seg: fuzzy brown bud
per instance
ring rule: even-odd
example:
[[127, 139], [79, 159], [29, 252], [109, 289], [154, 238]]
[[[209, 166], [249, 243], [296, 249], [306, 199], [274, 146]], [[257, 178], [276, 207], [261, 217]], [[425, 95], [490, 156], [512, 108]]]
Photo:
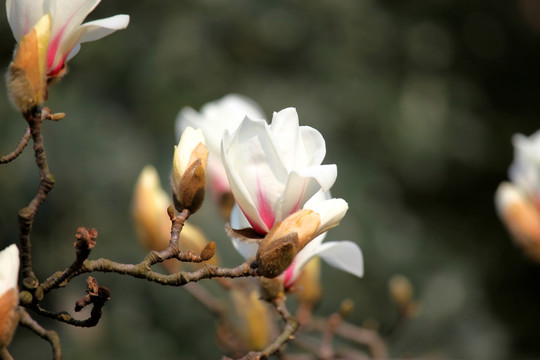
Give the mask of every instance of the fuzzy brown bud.
[[204, 247], [200, 254], [201, 259], [204, 261], [210, 260], [214, 255], [216, 250], [216, 246], [215, 242], [211, 241]]
[[172, 181], [174, 204], [177, 210], [189, 209], [191, 213], [197, 212], [204, 200], [206, 179], [206, 165], [209, 152], [205, 144], [204, 138], [201, 131], [188, 127], [183, 133], [179, 143], [175, 148], [174, 156], [173, 160]]
[[256, 261], [258, 265], [258, 273], [263, 276], [270, 278], [280, 275], [292, 262], [297, 253], [312, 240], [320, 224], [320, 215], [311, 210], [301, 210], [292, 214], [282, 221], [276, 224], [260, 243], [256, 256]]

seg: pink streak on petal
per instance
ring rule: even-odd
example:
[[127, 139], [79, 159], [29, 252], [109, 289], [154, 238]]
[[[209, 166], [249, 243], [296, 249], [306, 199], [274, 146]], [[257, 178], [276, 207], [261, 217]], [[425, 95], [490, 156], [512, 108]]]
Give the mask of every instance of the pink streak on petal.
[[262, 228], [258, 225], [256, 221], [254, 221], [250, 218], [248, 214], [242, 207], [239, 202], [235, 200], [236, 202], [239, 206], [241, 210], [244, 214], [249, 222], [252, 226], [255, 231], [260, 234], [263, 235], [267, 234], [268, 232], [266, 229]]
[[299, 194], [297, 202], [293, 208], [291, 210], [287, 216], [292, 214], [296, 212], [300, 207], [300, 206], [304, 204], [300, 204], [300, 203], [305, 191], [306, 181], [304, 178], [304, 181], [302, 189]]
[[[53, 39], [49, 41], [49, 45], [47, 53], [47, 63], [48, 75], [51, 76], [55, 75], [61, 70], [64, 65], [66, 59], [73, 47], [67, 51], [63, 55], [61, 60], [57, 66], [53, 70], [52, 67], [61, 42], [64, 33], [67, 26], [75, 15], [80, 9], [83, 5], [82, 3], [71, 15], [64, 24], [58, 33]], [[74, 45], [75, 47], [76, 41]]]
[[285, 270], [284, 275], [284, 285], [285, 289], [287, 289], [293, 286], [294, 284], [293, 278], [295, 266], [296, 259], [294, 259], [290, 266]]
[[262, 220], [267, 225], [268, 229], [272, 228], [275, 222], [275, 216], [269, 203], [267, 198], [264, 195], [261, 185], [260, 181], [260, 177], [257, 177], [257, 200], [258, 204], [257, 209]]
[[[53, 65], [56, 54], [58, 51], [61, 39], [67, 25], [67, 22], [60, 30], [58, 34], [50, 41], [49, 40], [49, 45], [47, 53], [47, 68], [50, 69], [49, 73], [51, 73], [55, 71], [57, 72], [61, 69], [51, 69], [52, 65]], [[64, 61], [62, 61], [59, 65], [63, 65]]]

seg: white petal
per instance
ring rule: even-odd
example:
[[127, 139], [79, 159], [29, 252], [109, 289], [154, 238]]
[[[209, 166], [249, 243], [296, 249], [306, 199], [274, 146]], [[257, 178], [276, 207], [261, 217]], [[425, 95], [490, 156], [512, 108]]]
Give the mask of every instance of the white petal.
[[311, 198], [320, 190], [326, 191], [332, 186], [336, 179], [337, 175], [337, 167], [334, 165], [321, 165], [292, 171], [289, 175], [285, 191], [283, 192], [282, 204], [278, 212], [280, 218], [284, 218], [294, 212], [298, 210]]
[[282, 160], [288, 171], [292, 171], [294, 169], [307, 166], [307, 155], [300, 134], [300, 130], [298, 116], [295, 108], [287, 108], [278, 112], [274, 112], [271, 125], [270, 125], [273, 138], [274, 138]]
[[68, 61], [76, 55], [77, 55], [81, 48], [81, 46], [80, 44], [76, 44], [73, 48], [68, 55], [66, 59], [66, 61]]
[[293, 268], [292, 274], [285, 279], [287, 284], [292, 284], [297, 279], [300, 274], [302, 269], [313, 257], [317, 256], [320, 247], [322, 242], [326, 236], [326, 232], [325, 234], [320, 235], [308, 243], [295, 257], [291, 265]]
[[16, 245], [12, 244], [0, 252], [0, 296], [4, 294], [8, 290], [12, 288], [16, 288], [18, 279], [19, 267], [19, 251]]
[[251, 227], [250, 223], [249, 222], [239, 207], [238, 204], [235, 203], [232, 210], [231, 211], [230, 221], [230, 225], [232, 229], [242, 229]]
[[192, 164], [189, 163], [193, 150], [200, 144], [205, 145], [205, 140], [202, 131], [199, 129], [194, 129], [188, 126], [184, 131], [178, 145], [175, 149], [174, 156], [174, 165], [180, 176], [182, 176], [187, 168]]
[[[258, 249], [258, 243], [251, 243], [240, 240], [236, 238], [232, 237], [231, 240], [235, 248], [240, 254], [240, 255], [246, 259], [254, 258]], [[242, 229], [247, 228], [251, 226], [246, 218], [236, 203], [231, 212], [230, 225], [232, 229]]]
[[20, 42], [22, 38], [38, 21], [44, 14], [43, 0], [6, 0], [6, 10], [9, 24], [13, 34], [17, 42]]
[[111, 17], [89, 22], [84, 24], [80, 27], [81, 33], [78, 43], [83, 43], [98, 40], [118, 30], [124, 29], [128, 26], [130, 19], [129, 15], [116, 15]]
[[287, 172], [283, 165], [277, 152], [276, 147], [270, 134], [268, 126], [264, 120], [252, 120], [246, 117], [237, 130], [232, 136], [226, 131], [222, 144], [222, 157], [230, 185], [238, 204], [256, 231], [262, 233], [268, 232], [275, 222], [275, 210], [285, 187], [285, 183], [287, 179]]
[[235, 131], [246, 116], [252, 119], [260, 119], [264, 118], [264, 114], [260, 108], [253, 100], [241, 95], [235, 94], [229, 94], [221, 99], [205, 104], [198, 113], [192, 108], [186, 107], [181, 110], [176, 120], [176, 127], [177, 137], [186, 126], [198, 127], [202, 129], [205, 135], [210, 152], [221, 158], [220, 154], [221, 148], [221, 141], [224, 133], [227, 129], [231, 134]]
[[300, 126], [300, 132], [307, 156], [307, 166], [313, 166], [321, 164], [326, 154], [326, 148], [325, 141], [323, 137], [320, 132], [313, 128], [308, 126]]
[[328, 230], [333, 227], [337, 226], [348, 210], [348, 206], [347, 202], [342, 199], [336, 198], [323, 201], [308, 201], [303, 208], [307, 209], [311, 209], [317, 212], [321, 217], [321, 223], [317, 233], [319, 234], [324, 232]]
[[257, 252], [259, 244], [255, 243], [248, 243], [243, 241], [236, 238], [231, 238], [233, 245], [239, 254], [246, 260], [254, 258]]
[[339, 269], [350, 273], [361, 278], [364, 273], [364, 268], [362, 252], [361, 251], [357, 244], [351, 241], [340, 241], [338, 242], [330, 242], [322, 244], [318, 249], [317, 254], [330, 265]]

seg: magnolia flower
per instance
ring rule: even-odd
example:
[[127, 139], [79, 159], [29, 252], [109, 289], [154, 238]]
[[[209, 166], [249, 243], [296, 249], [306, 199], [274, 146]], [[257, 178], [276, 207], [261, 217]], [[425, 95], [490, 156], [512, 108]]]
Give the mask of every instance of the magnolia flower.
[[[319, 236], [338, 224], [348, 209], [347, 203], [342, 199], [331, 199], [328, 190], [333, 184], [337, 175], [336, 165], [320, 165], [326, 153], [324, 140], [319, 132], [309, 127], [300, 127], [295, 109], [289, 108], [274, 114], [272, 125], [268, 125], [264, 120], [252, 120], [247, 116], [233, 135], [226, 131], [222, 145], [223, 161], [237, 204], [233, 209], [230, 222], [233, 229], [251, 227], [266, 238], [260, 243], [248, 242], [230, 232], [234, 246], [246, 259], [256, 256], [258, 260], [268, 251], [268, 260], [280, 256], [291, 257], [268, 273], [272, 276], [282, 271], [292, 263], [286, 272], [286, 286], [292, 286], [304, 265], [313, 257], [319, 255], [330, 264], [359, 276], [363, 276], [363, 264], [361, 251], [355, 243], [347, 241], [321, 244], [325, 236]], [[286, 243], [287, 232], [297, 234], [294, 252]], [[281, 248], [268, 247], [261, 249], [269, 241], [279, 241], [285, 245]], [[298, 221], [302, 221], [302, 228], [295, 228]], [[302, 210], [310, 210], [317, 216], [307, 213]]]
[[234, 94], [230, 94], [218, 100], [205, 104], [199, 112], [190, 107], [185, 107], [181, 110], [176, 119], [176, 128], [177, 138], [189, 126], [201, 129], [205, 137], [208, 149], [210, 153], [208, 159], [208, 170], [210, 181], [210, 187], [215, 197], [216, 202], [219, 202], [221, 196], [230, 192], [230, 188], [223, 164], [221, 158], [221, 143], [223, 135], [225, 131], [234, 132], [246, 116], [257, 119], [264, 118], [263, 112], [254, 101], [246, 97]]
[[337, 174], [336, 165], [320, 165], [326, 152], [324, 139], [318, 131], [310, 127], [299, 125], [297, 114], [295, 108], [288, 108], [274, 114], [271, 126], [263, 120], [252, 120], [247, 116], [234, 133], [225, 132], [222, 143], [222, 158], [235, 200], [254, 230], [260, 234], [267, 234], [277, 221], [278, 222], [302, 208], [307, 201], [320, 190], [326, 191], [334, 184]]
[[49, 14], [51, 18], [50, 35], [46, 55], [47, 76], [52, 77], [60, 74], [66, 62], [78, 53], [81, 43], [98, 40], [116, 31], [127, 27], [129, 22], [129, 15], [119, 15], [82, 24], [87, 15], [99, 4], [100, 0], [6, 0], [6, 6], [8, 21], [16, 41], [20, 42], [24, 35], [28, 33], [41, 18]]
[[173, 160], [172, 173], [172, 184], [175, 203], [177, 210], [181, 211], [185, 208], [190, 210], [193, 213], [199, 209], [204, 199], [208, 150], [205, 144], [205, 139], [200, 129], [196, 130], [188, 126], [184, 131], [178, 144], [175, 148]]
[[16, 309], [19, 301], [18, 296], [17, 284], [19, 269], [19, 252], [17, 246], [13, 244], [0, 252], [0, 320], [0, 349], [10, 344], [10, 342], [18, 322]]
[[523, 248], [526, 254], [535, 260], [540, 261], [540, 130], [529, 137], [517, 133], [513, 138], [513, 142], [515, 150], [514, 160], [509, 169], [509, 176], [512, 182], [504, 182], [498, 187], [495, 197], [496, 208], [499, 215], [507, 227], [517, 245]]

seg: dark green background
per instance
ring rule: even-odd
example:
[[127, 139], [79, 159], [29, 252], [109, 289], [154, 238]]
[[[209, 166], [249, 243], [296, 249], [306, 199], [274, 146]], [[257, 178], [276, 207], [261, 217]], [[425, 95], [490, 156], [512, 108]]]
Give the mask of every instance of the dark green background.
[[[86, 45], [70, 63], [70, 73], [50, 90], [49, 107], [68, 114], [60, 123], [45, 123], [44, 136], [50, 167], [58, 183], [38, 213], [32, 235], [36, 274], [42, 279], [72, 262], [74, 234], [78, 226], [96, 227], [100, 234], [92, 257], [106, 257], [125, 262], [138, 262], [144, 255], [135, 238], [129, 210], [133, 185], [143, 165], [154, 164], [167, 185], [175, 136], [173, 123], [179, 109], [187, 104], [197, 108], [230, 92], [245, 94], [259, 103], [268, 115], [287, 106], [296, 106], [301, 124], [316, 127], [327, 140], [327, 163], [337, 163], [339, 175], [332, 194], [348, 201], [350, 209], [341, 226], [329, 232], [328, 240], [352, 239], [358, 243], [364, 252], [366, 273], [362, 280], [323, 266], [325, 297], [317, 313], [326, 315], [336, 310], [342, 298], [351, 297], [357, 306], [350, 320], [358, 325], [371, 318], [379, 322], [383, 331], [392, 324], [397, 312], [388, 295], [387, 280], [398, 272], [411, 278], [422, 313], [387, 340], [393, 357], [501, 359], [540, 357], [538, 337], [540, 313], [540, 266], [524, 258], [512, 243], [496, 215], [492, 198], [512, 159], [511, 135], [518, 132], [528, 135], [540, 127], [540, 1], [363, 0], [281, 1], [230, 0], [175, 1], [135, 1], [105, 0], [88, 19], [96, 19], [124, 12], [132, 16], [129, 28], [100, 41]], [[66, 325], [42, 321], [60, 333], [66, 359], [186, 359], [219, 358], [222, 352], [214, 345], [214, 319], [184, 291], [110, 274], [95, 274], [99, 282], [112, 290], [112, 298], [97, 329], [73, 329]], [[30, 147], [17, 161], [0, 167], [0, 248], [17, 240], [17, 213], [34, 195], [39, 180]], [[0, 151], [10, 152], [24, 131], [25, 122], [9, 103], [3, 86], [0, 90]], [[194, 219], [216, 243], [229, 267], [242, 261], [233, 251], [210, 201]], [[49, 344], [20, 328], [10, 349], [16, 359], [50, 359]], [[56, 310], [71, 309], [85, 289], [83, 277], [51, 295], [45, 305]], [[5, 17], [1, 19], [0, 63], [7, 68], [15, 44]]]

